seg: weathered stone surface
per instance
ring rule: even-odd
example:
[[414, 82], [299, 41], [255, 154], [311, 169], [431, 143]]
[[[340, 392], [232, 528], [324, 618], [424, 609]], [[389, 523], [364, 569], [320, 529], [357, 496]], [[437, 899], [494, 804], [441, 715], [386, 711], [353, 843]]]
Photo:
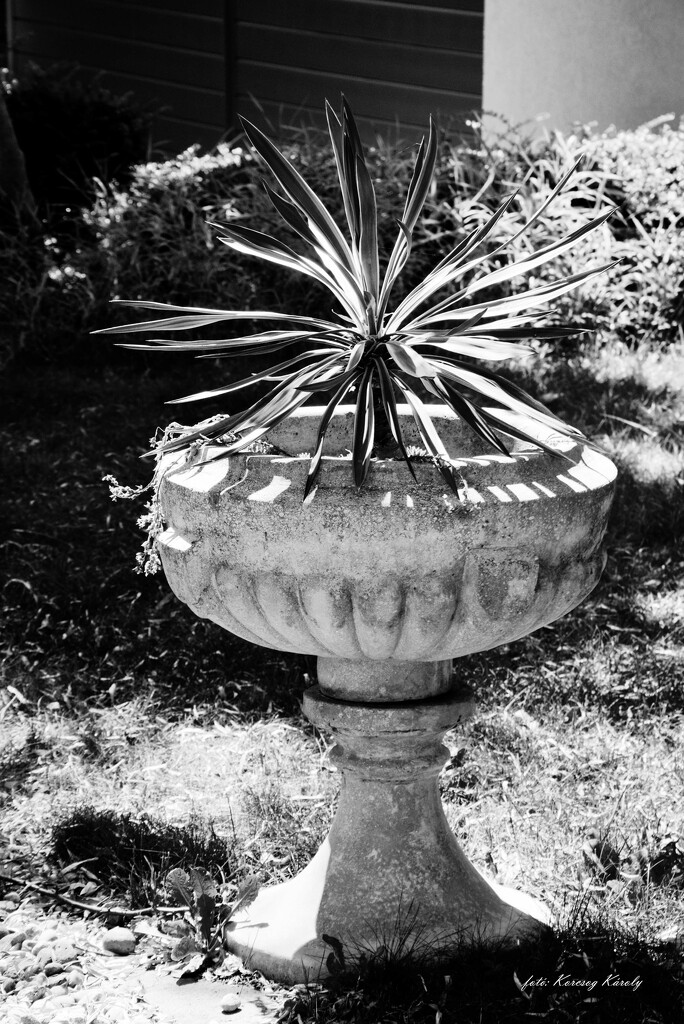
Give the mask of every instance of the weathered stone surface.
[[251, 966], [280, 981], [295, 982], [326, 973], [326, 960], [333, 948], [322, 939], [325, 934], [341, 941], [347, 960], [392, 941], [392, 936], [413, 935], [417, 953], [438, 943], [442, 948], [473, 941], [511, 943], [536, 936], [544, 929], [538, 920], [509, 902], [501, 891], [488, 883], [465, 857], [450, 829], [441, 806], [437, 778], [445, 757], [443, 733], [471, 715], [472, 702], [468, 694], [451, 693], [423, 701], [388, 704], [357, 704], [331, 699], [314, 687], [305, 692], [304, 709], [309, 719], [337, 740], [332, 756], [343, 777], [338, 809], [329, 836], [305, 870], [293, 880], [262, 890], [229, 935], [227, 944]]
[[[465, 858], [448, 826], [440, 803], [437, 776], [444, 761], [443, 733], [469, 712], [469, 702], [450, 691], [450, 659], [516, 639], [568, 612], [595, 586], [603, 565], [602, 544], [616, 476], [612, 463], [581, 440], [544, 437], [567, 457], [563, 462], [530, 445], [513, 444], [511, 458], [482, 452], [472, 434], [444, 409], [431, 409], [452, 457], [457, 455], [463, 486], [460, 499], [450, 493], [433, 463], [416, 464], [416, 483], [403, 462], [375, 461], [365, 487], [356, 489], [345, 449], [351, 447], [350, 410], [339, 409], [328, 434], [319, 485], [310, 500], [302, 501], [310, 453], [315, 446], [319, 412], [307, 408], [268, 436], [286, 455], [244, 454], [213, 463], [168, 461], [160, 498], [168, 527], [161, 539], [162, 562], [173, 591], [195, 611], [248, 640], [277, 649], [318, 655], [321, 687], [306, 694], [305, 709], [312, 721], [335, 735], [334, 758], [344, 774], [339, 807], [328, 838], [303, 872], [287, 883], [264, 889], [232, 930], [228, 944], [252, 966], [279, 980], [299, 982], [324, 972], [331, 948], [322, 935], [341, 941], [351, 956], [400, 934], [419, 945], [517, 941], [539, 934], [544, 913], [527, 898], [508, 894], [487, 882]], [[406, 443], [419, 443], [407, 418]]]
[[[512, 641], [566, 613], [595, 586], [603, 565], [602, 543], [616, 474], [612, 463], [582, 441], [564, 443], [566, 459], [556, 459], [528, 445], [513, 444], [511, 458], [481, 453], [459, 421], [440, 410], [442, 436], [451, 436], [450, 452], [461, 457], [464, 502], [445, 492], [447, 487], [433, 464], [416, 464], [417, 485], [402, 462], [374, 461], [367, 484], [360, 491], [354, 486], [348, 458], [324, 457], [320, 483], [311, 501], [302, 502], [309, 457], [291, 458], [249, 454], [168, 472], [160, 495], [168, 527], [161, 540], [161, 556], [170, 586], [194, 611], [250, 641], [273, 648], [347, 660], [442, 661]], [[314, 449], [316, 420], [308, 414], [271, 433], [270, 439], [293, 454]], [[345, 413], [332, 423], [329, 447], [338, 453], [349, 446]], [[388, 693], [367, 699], [394, 699]]]

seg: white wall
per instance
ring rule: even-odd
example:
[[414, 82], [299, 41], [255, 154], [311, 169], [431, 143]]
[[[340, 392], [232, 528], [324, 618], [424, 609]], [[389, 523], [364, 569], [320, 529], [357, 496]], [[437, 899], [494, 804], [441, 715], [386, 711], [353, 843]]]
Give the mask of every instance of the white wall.
[[613, 124], [620, 128], [631, 128], [669, 112], [684, 116], [684, 0], [485, 0], [483, 110], [504, 115], [515, 124], [532, 119], [545, 112], [551, 116], [542, 123], [549, 127], [568, 129], [573, 121], [596, 121], [601, 129]]

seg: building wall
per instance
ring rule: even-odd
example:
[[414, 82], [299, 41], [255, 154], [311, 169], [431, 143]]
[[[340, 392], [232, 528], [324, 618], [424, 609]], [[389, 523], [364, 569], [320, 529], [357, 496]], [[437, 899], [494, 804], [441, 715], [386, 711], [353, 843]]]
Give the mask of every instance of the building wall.
[[219, 140], [227, 126], [224, 0], [12, 0], [15, 67], [31, 60], [44, 67], [59, 61], [77, 62], [87, 72], [105, 71], [102, 83], [116, 92], [133, 92], [140, 101], [150, 101], [165, 108], [156, 122], [156, 142], [171, 152], [197, 142], [210, 146]]
[[485, 0], [483, 108], [517, 123], [528, 122], [542, 113], [550, 116], [541, 123], [549, 127], [568, 129], [573, 122], [598, 122], [598, 127], [632, 128], [669, 112], [684, 115], [684, 0]]

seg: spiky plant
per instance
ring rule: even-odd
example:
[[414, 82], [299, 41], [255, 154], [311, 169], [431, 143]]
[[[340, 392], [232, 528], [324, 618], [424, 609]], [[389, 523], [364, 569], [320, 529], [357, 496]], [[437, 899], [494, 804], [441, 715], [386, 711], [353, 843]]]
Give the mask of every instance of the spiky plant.
[[200, 352], [206, 355], [261, 355], [304, 343], [303, 350], [266, 370], [228, 385], [175, 400], [182, 403], [231, 394], [263, 380], [276, 382], [271, 390], [248, 407], [174, 436], [159, 448], [160, 453], [177, 451], [205, 442], [212, 446], [211, 459], [227, 457], [251, 445], [317, 393], [325, 402], [304, 490], [307, 497], [319, 472], [325, 433], [336, 408], [355, 391], [352, 462], [355, 484], [360, 487], [366, 479], [375, 442], [377, 413], [385, 417], [397, 451], [414, 473], [401, 430], [396, 398], [409, 405], [425, 446], [454, 492], [458, 490], [451, 459], [419, 394], [427, 392], [463, 419], [491, 448], [509, 454], [500, 432], [558, 454], [538, 437], [535, 422], [567, 436], [579, 434], [517, 386], [474, 360], [489, 363], [530, 352], [521, 339], [562, 337], [579, 331], [578, 326], [540, 326], [540, 307], [605, 271], [612, 263], [492, 301], [478, 301], [478, 293], [532, 271], [563, 253], [608, 218], [610, 209], [567, 235], [512, 263], [484, 273], [479, 269], [527, 231], [567, 184], [577, 166], [572, 168], [528, 221], [507, 241], [486, 253], [482, 246], [516, 196], [510, 196], [485, 224], [470, 233], [390, 312], [388, 308], [392, 289], [410, 255], [414, 230], [431, 184], [437, 155], [437, 135], [431, 119], [427, 141], [421, 141], [392, 253], [383, 269], [379, 257], [376, 199], [358, 130], [349, 106], [343, 98], [340, 118], [326, 102], [326, 115], [350, 238], [346, 238], [330, 213], [287, 158], [250, 121], [241, 121], [246, 137], [279, 186], [280, 193], [264, 183], [271, 202], [288, 227], [307, 244], [305, 255], [267, 234], [239, 225], [217, 225], [221, 241], [234, 251], [263, 259], [306, 275], [329, 288], [339, 306], [332, 320], [267, 311], [226, 311], [139, 301], [124, 303], [141, 309], [164, 310], [172, 316], [108, 329], [105, 333], [184, 331], [226, 321], [269, 321], [270, 329], [230, 339], [178, 341], [160, 338], [128, 348]]

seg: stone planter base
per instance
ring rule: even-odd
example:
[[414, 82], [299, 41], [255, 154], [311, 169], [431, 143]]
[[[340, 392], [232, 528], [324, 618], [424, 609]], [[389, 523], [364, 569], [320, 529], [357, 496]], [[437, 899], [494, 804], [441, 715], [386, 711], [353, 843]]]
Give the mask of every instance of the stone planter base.
[[440, 800], [437, 778], [445, 760], [442, 735], [472, 713], [470, 696], [451, 692], [426, 700], [387, 704], [368, 704], [332, 699], [313, 686], [304, 695], [304, 710], [310, 720], [337, 739], [331, 756], [343, 775], [338, 809], [329, 835], [309, 865], [293, 880], [265, 889], [229, 930], [227, 945], [249, 966], [278, 981], [294, 983], [325, 977], [332, 945], [323, 941], [323, 934], [341, 942], [347, 963], [382, 946], [414, 950], [417, 955], [477, 944], [510, 946], [541, 937], [549, 917], [544, 908], [524, 894], [489, 884], [463, 854], [448, 824]]

